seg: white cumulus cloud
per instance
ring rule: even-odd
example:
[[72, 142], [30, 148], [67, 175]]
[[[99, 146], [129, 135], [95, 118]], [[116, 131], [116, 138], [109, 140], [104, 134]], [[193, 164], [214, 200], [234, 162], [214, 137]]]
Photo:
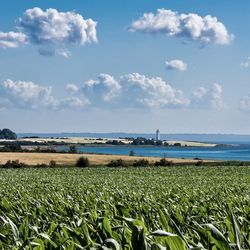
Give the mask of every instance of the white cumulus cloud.
[[69, 84], [66, 86], [66, 90], [71, 94], [75, 94], [78, 93], [80, 89], [77, 85], [73, 84]]
[[112, 76], [108, 74], [100, 74], [97, 80], [90, 80], [86, 82], [82, 88], [83, 93], [88, 96], [89, 100], [94, 100], [97, 102], [105, 102], [107, 103], [115, 98], [120, 94], [121, 88], [121, 87], [118, 81]]
[[50, 8], [45, 11], [37, 7], [30, 9], [26, 10], [22, 17], [19, 18], [17, 25], [18, 32], [0, 32], [0, 47], [7, 48], [16, 48], [26, 44], [31, 44], [39, 46], [38, 53], [43, 56], [53, 56], [58, 55], [68, 59], [71, 55], [71, 54], [67, 47], [72, 45], [79, 46], [89, 43], [98, 43], [96, 30], [97, 22], [90, 18], [85, 20], [82, 15], [74, 12], [61, 12], [55, 9]]
[[200, 87], [192, 93], [191, 102], [191, 106], [201, 108], [211, 108], [215, 109], [220, 110], [226, 107], [226, 105], [223, 100], [222, 93], [223, 93], [223, 89], [222, 86], [216, 83], [214, 83], [211, 88]]
[[[55, 97], [50, 86], [43, 86], [30, 81], [15, 81], [8, 79], [0, 84], [0, 108], [12, 109], [12, 108], [29, 110], [30, 109], [66, 110], [64, 109], [81, 110], [86, 108], [117, 109], [152, 109], [179, 108], [186, 109], [191, 108], [204, 109], [208, 109], [212, 108], [218, 110], [222, 109], [226, 107], [222, 97], [223, 91], [222, 86], [216, 83], [209, 88], [201, 87], [194, 91], [190, 97], [180, 89], [177, 89], [159, 77], [149, 77], [145, 75], [137, 73], [133, 73], [121, 76], [117, 79], [111, 75], [107, 74], [100, 74], [96, 80], [90, 80], [86, 82], [81, 86], [70, 84], [66, 85], [66, 95], [59, 97]], [[242, 109], [250, 108], [250, 95], [241, 99], [241, 105]]]
[[22, 45], [24, 45], [28, 43], [28, 40], [26, 35], [20, 32], [0, 32], [0, 47], [5, 48], [16, 48]]
[[131, 23], [129, 30], [133, 32], [137, 31], [145, 33], [149, 33], [154, 34], [160, 33], [165, 34], [172, 37], [182, 37], [191, 40], [200, 42], [202, 44], [207, 44], [212, 43], [224, 45], [229, 44], [233, 37], [222, 22], [218, 21], [218, 19], [209, 15], [202, 17], [194, 13], [184, 14], [180, 14], [171, 10], [165, 9], [158, 9], [156, 14], [152, 13], [146, 13], [141, 17], [137, 20]]
[[201, 87], [194, 91], [190, 97], [180, 89], [177, 89], [168, 83], [160, 77], [149, 77], [145, 75], [137, 73], [130, 73], [132, 74], [123, 75], [116, 79], [115, 77], [108, 74], [100, 74], [96, 80], [90, 80], [84, 83], [84, 85], [79, 87], [77, 85], [71, 84], [67, 85], [67, 90], [71, 95], [79, 98], [87, 103], [90, 108], [92, 106], [100, 108], [134, 108], [147, 108], [151, 109], [160, 108], [182, 108], [213, 109], [220, 110], [226, 107], [222, 96], [223, 92], [222, 86], [216, 83], [215, 83], [209, 88]]
[[88, 100], [82, 96], [80, 97], [74, 95], [78, 93], [79, 89], [76, 85], [72, 84], [68, 84], [66, 88], [67, 92], [67, 96], [63, 98], [57, 98], [53, 95], [51, 86], [42, 86], [31, 81], [15, 81], [8, 79], [0, 84], [0, 108], [10, 109], [14, 108], [19, 109], [33, 110], [42, 109], [57, 110], [66, 109], [70, 109], [74, 110], [78, 109], [82, 109], [89, 104]]
[[49, 44], [54, 44], [58, 45], [65, 44], [73, 44], [82, 45], [89, 42], [97, 42], [96, 29], [97, 22], [96, 22], [91, 19], [84, 19], [81, 15], [74, 12], [59, 12], [58, 10], [50, 8], [44, 11], [37, 7], [30, 9], [26, 10], [23, 16], [19, 20], [18, 26], [29, 38], [32, 43], [40, 45]]
[[181, 60], [177, 59], [173, 59], [175, 60], [166, 61], [166, 63], [165, 61], [167, 69], [170, 70], [186, 71], [187, 69], [187, 64]]
[[144, 106], [153, 108], [156, 107], [185, 107], [189, 105], [189, 100], [185, 97], [183, 92], [174, 88], [163, 80], [162, 78], [156, 77], [150, 78], [144, 75], [137, 73], [133, 73], [121, 77], [121, 84], [123, 88], [123, 98], [125, 99], [126, 105], [135, 106]]
[[[107, 106], [117, 108], [134, 108], [143, 107], [148, 108], [171, 107], [187, 107], [189, 104], [189, 100], [185, 96], [183, 92], [174, 88], [159, 77], [153, 77], [151, 78], [138, 73], [133, 73], [131, 74], [124, 75], [116, 79], [112, 76], [108, 74], [100, 74], [97, 80], [89, 80], [81, 87], [79, 92], [84, 96], [87, 96], [91, 106], [92, 105], [102, 107]], [[67, 86], [71, 89], [78, 89], [74, 86]]]
[[0, 98], [5, 100], [5, 102], [12, 107], [21, 108], [36, 109], [42, 107], [56, 107], [56, 101], [52, 94], [52, 87], [46, 87], [38, 85], [30, 81], [14, 81], [9, 79], [0, 84]]

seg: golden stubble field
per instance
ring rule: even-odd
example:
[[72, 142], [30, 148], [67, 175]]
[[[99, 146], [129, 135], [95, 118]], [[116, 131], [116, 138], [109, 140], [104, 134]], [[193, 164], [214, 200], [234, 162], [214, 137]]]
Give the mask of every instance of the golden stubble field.
[[[2, 152], [4, 153], [0, 153], [0, 164], [4, 164], [9, 160], [18, 160], [29, 165], [48, 164], [52, 160], [56, 161], [57, 165], [74, 165], [78, 158], [82, 156], [89, 159], [91, 165], [105, 165], [111, 161], [111, 160], [122, 159], [126, 161], [134, 161], [140, 159], [146, 159], [150, 162], [154, 162], [159, 160], [161, 158], [153, 157], [143, 157], [133, 156], [111, 155], [106, 155], [84, 154], [74, 154], [52, 153], [9, 153]], [[170, 158], [174, 163], [188, 163], [197, 162], [197, 160], [187, 159], [178, 159]]]

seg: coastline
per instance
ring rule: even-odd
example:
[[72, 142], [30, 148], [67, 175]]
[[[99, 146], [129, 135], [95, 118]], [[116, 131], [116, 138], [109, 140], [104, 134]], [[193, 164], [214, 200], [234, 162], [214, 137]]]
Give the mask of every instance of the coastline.
[[[57, 138], [51, 137], [50, 138], [44, 137], [41, 137], [37, 138], [19, 138], [15, 140], [0, 140], [0, 145], [2, 141], [3, 142], [13, 142], [28, 143], [47, 144], [45, 143], [53, 144], [51, 143], [59, 144], [63, 144], [67, 145], [72, 144], [89, 145], [87, 146], [93, 145], [91, 146], [104, 145], [110, 145], [106, 142], [113, 141], [119, 142], [121, 143], [125, 146], [127, 145], [134, 146], [130, 144], [134, 141], [128, 139], [124, 139], [110, 138], [106, 138], [76, 137], [55, 137]], [[178, 145], [182, 147], [217, 147], [221, 145], [219, 144], [207, 142], [192, 141], [178, 140], [164, 140], [163, 143], [168, 143], [168, 146], [174, 146]], [[135, 145], [138, 146], [147, 146], [145, 145]]]

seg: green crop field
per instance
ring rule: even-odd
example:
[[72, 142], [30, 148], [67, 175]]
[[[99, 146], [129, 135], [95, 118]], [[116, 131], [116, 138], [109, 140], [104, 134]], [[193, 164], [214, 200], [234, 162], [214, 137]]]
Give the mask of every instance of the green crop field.
[[0, 169], [0, 249], [139, 249], [171, 249], [175, 250], [190, 249], [250, 249], [250, 167], [190, 167], [148, 168], [133, 168], [119, 169], [101, 168], [79, 169], [75, 168], [49, 169]]

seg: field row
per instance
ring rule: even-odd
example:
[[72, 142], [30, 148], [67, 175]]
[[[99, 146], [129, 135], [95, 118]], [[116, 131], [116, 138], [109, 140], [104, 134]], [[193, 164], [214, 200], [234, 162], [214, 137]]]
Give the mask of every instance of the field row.
[[250, 195], [250, 167], [189, 167], [125, 169], [100, 168], [82, 169], [73, 168], [55, 169], [0, 169], [0, 248], [5, 249], [171, 249], [175, 250], [190, 249], [250, 249]]

